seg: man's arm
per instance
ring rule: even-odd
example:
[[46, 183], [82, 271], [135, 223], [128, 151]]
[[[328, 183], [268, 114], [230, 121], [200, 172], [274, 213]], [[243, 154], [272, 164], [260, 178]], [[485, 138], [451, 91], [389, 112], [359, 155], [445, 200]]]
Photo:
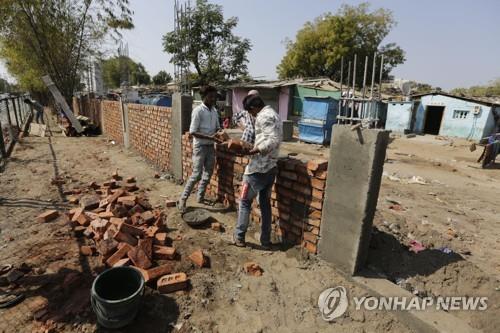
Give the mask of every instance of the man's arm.
[[200, 110], [202, 110], [198, 107], [193, 110], [191, 118], [191, 122], [189, 130], [189, 133], [192, 135], [197, 132], [199, 131], [200, 121]]

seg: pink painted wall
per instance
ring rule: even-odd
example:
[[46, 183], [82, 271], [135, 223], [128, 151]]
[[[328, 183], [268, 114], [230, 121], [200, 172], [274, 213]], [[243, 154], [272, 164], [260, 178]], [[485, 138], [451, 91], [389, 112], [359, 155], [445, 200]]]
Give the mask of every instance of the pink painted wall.
[[281, 120], [287, 120], [288, 118], [289, 105], [290, 95], [290, 88], [288, 87], [281, 87], [280, 91], [279, 100], [279, 113]]

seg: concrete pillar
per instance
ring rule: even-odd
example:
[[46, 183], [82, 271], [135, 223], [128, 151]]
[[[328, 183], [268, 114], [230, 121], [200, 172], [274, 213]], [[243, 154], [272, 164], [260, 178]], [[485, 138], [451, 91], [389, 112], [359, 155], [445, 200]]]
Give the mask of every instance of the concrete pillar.
[[174, 93], [173, 95], [171, 121], [171, 148], [170, 159], [171, 171], [175, 179], [179, 181], [182, 180], [183, 171], [182, 158], [182, 135], [189, 130], [192, 108], [192, 103], [193, 101], [192, 96], [183, 95], [180, 93]]
[[349, 274], [354, 274], [364, 265], [367, 255], [372, 228], [372, 224], [378, 198], [386, 151], [389, 140], [389, 131], [372, 129], [359, 129], [352, 131], [349, 125], [335, 125], [333, 129], [328, 170], [328, 175], [324, 201], [319, 246], [319, 255], [325, 260], [333, 264], [338, 268]]
[[129, 149], [129, 131], [128, 110], [128, 105], [125, 103], [120, 98], [120, 108], [122, 115], [122, 119], [123, 139], [125, 149]]

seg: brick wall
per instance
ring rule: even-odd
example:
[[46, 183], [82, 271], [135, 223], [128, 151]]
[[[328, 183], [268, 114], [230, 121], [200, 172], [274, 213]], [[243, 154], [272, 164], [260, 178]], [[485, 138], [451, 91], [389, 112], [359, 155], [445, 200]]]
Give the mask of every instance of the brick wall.
[[[283, 239], [294, 244], [301, 244], [312, 253], [316, 253], [320, 227], [326, 177], [327, 162], [314, 160], [306, 162], [290, 158], [279, 160], [278, 166], [279, 172], [273, 190], [271, 199], [273, 220], [273, 231]], [[244, 169], [248, 162], [248, 158], [234, 156], [222, 148], [217, 148], [217, 159], [215, 171], [208, 189], [208, 194], [222, 202], [227, 206], [238, 206]], [[192, 172], [192, 148], [191, 141], [188, 136], [184, 135], [182, 140], [183, 144], [183, 176], [185, 181]], [[255, 199], [251, 217], [254, 222], [260, 223], [261, 217], [260, 210]]]
[[102, 102], [102, 116], [104, 124], [103, 130], [105, 135], [118, 143], [123, 145], [124, 142], [123, 137], [123, 126], [122, 113], [120, 107], [120, 102], [116, 101], [110, 101], [106, 100]]
[[130, 145], [153, 164], [162, 170], [170, 170], [171, 132], [171, 108], [137, 104], [128, 104], [129, 138]]

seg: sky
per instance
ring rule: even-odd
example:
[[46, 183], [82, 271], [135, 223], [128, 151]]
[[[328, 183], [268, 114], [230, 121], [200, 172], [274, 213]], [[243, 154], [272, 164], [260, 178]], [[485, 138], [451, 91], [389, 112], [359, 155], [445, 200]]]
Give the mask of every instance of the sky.
[[[392, 10], [397, 24], [386, 38], [383, 43], [395, 42], [406, 51], [406, 62], [395, 69], [392, 74], [399, 78], [408, 79], [431, 84], [446, 89], [483, 84], [500, 77], [500, 0], [374, 0], [370, 2], [373, 9], [383, 7]], [[305, 23], [327, 12], [336, 12], [342, 3], [356, 5], [363, 1], [305, 0], [209, 0], [223, 6], [225, 17], [235, 16], [239, 18], [239, 23], [235, 31], [237, 35], [250, 39], [253, 46], [249, 56], [249, 71], [252, 76], [264, 79], [273, 79], [277, 78], [276, 67], [285, 53], [284, 41], [288, 38], [293, 40], [297, 32]], [[152, 76], [163, 69], [173, 74], [173, 66], [169, 62], [170, 56], [162, 51], [162, 36], [167, 32], [173, 30], [173, 0], [130, 0], [134, 16], [135, 30], [124, 32], [124, 41], [128, 42], [130, 57], [143, 64]], [[0, 67], [0, 75], [6, 72]]]

